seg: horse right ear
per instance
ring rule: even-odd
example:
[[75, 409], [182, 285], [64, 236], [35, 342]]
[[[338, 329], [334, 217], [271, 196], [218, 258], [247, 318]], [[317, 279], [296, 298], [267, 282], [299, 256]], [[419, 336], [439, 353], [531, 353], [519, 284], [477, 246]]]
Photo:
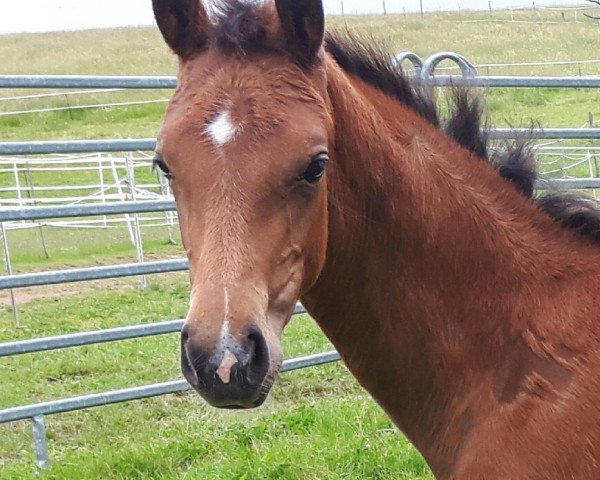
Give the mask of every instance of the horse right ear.
[[183, 58], [188, 57], [205, 47], [209, 36], [209, 31], [211, 27], [206, 10], [203, 5], [202, 0], [152, 0], [154, 15], [158, 26], [166, 42], [175, 54]]
[[288, 52], [292, 54], [303, 67], [308, 68], [313, 64], [323, 43], [325, 27], [325, 20], [323, 0], [275, 0], [276, 9], [280, 19]]

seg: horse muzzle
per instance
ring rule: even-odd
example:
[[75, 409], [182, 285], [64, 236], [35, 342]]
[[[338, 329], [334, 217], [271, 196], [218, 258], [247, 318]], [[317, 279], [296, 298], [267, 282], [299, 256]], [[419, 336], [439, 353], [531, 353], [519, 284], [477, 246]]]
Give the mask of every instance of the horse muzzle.
[[274, 381], [275, 373], [269, 353], [269, 349], [265, 337], [257, 326], [249, 326], [239, 340], [229, 336], [220, 339], [216, 346], [209, 350], [190, 333], [190, 329], [186, 324], [181, 333], [181, 364], [183, 373], [186, 379], [205, 400], [214, 407], [230, 409], [244, 409], [258, 407], [264, 402]]

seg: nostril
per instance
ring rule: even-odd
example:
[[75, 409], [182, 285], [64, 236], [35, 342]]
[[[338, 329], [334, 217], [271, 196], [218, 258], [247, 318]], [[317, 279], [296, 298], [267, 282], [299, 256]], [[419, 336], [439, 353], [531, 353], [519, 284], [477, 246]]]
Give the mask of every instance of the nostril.
[[263, 338], [261, 335], [254, 333], [248, 335], [248, 339], [250, 348], [250, 363], [255, 364], [260, 364], [263, 362], [265, 355], [265, 347]]
[[268, 369], [269, 357], [266, 341], [261, 331], [256, 327], [250, 327], [247, 334], [247, 349], [249, 353], [249, 360], [248, 364], [249, 368], [249, 372], [260, 376], [266, 374], [266, 370]]
[[181, 366], [184, 376], [191, 385], [195, 387], [199, 386], [199, 378], [197, 373], [193, 366], [187, 351], [187, 345], [189, 337], [189, 332], [187, 326], [184, 326], [181, 332]]
[[181, 344], [184, 345], [186, 344], [189, 338], [189, 330], [188, 325], [184, 325], [181, 332]]

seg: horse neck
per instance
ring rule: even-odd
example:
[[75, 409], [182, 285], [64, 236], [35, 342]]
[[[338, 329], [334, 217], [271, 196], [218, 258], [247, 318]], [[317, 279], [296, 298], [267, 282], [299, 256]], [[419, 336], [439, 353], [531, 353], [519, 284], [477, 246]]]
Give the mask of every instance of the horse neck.
[[325, 267], [315, 287], [302, 300], [341, 354], [351, 371], [427, 458], [435, 472], [449, 471], [476, 420], [493, 408], [505, 385], [493, 373], [503, 362], [520, 331], [526, 328], [532, 305], [542, 297], [552, 275], [565, 275], [567, 265], [573, 269], [573, 237], [548, 219], [489, 166], [452, 142], [445, 134], [417, 114], [355, 78], [350, 78], [330, 61], [328, 65], [329, 94], [336, 127], [335, 151], [329, 181], [329, 243]]

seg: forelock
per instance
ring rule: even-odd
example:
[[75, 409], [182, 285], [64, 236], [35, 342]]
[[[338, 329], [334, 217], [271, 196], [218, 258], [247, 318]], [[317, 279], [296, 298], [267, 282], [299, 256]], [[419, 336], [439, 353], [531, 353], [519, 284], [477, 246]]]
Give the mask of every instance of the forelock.
[[236, 50], [241, 51], [270, 49], [269, 42], [269, 31], [272, 15], [269, 14], [273, 11], [272, 5], [268, 4], [261, 0], [215, 0], [211, 6], [212, 17], [215, 24], [215, 40], [218, 46], [225, 50]]

